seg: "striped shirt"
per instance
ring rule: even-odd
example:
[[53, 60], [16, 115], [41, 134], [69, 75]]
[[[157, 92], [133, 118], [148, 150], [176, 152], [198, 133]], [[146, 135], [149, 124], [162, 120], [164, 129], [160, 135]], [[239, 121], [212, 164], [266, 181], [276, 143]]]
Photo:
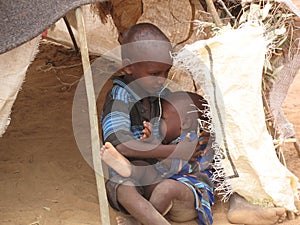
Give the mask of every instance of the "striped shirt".
[[[143, 135], [142, 131], [144, 128], [143, 121], [151, 121], [153, 128], [153, 134], [157, 137], [159, 137], [159, 122], [158, 118], [161, 112], [159, 105], [159, 96], [164, 96], [171, 92], [167, 89], [164, 89], [160, 94], [148, 96], [150, 94], [145, 93], [138, 95], [134, 88], [128, 84], [125, 79], [124, 79], [126, 75], [115, 78], [113, 82], [113, 86], [105, 101], [101, 118], [101, 123], [103, 134], [102, 133], [104, 142], [111, 142], [115, 146], [133, 139], [138, 140]], [[142, 102], [146, 100], [149, 101], [150, 109], [147, 109]]]

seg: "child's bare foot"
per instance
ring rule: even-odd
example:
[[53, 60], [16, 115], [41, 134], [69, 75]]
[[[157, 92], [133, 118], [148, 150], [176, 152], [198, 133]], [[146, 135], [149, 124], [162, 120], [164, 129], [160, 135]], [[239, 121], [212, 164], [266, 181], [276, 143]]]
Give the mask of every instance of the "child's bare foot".
[[229, 222], [234, 223], [239, 223], [247, 225], [268, 225], [275, 224], [284, 220], [285, 220], [286, 216], [286, 212], [284, 208], [278, 207], [263, 207], [255, 205], [249, 203], [243, 198], [237, 194], [233, 194], [230, 199], [230, 207], [227, 216]]
[[109, 166], [113, 169], [119, 174], [124, 177], [127, 177], [131, 176], [131, 165], [129, 161], [115, 149], [115, 148], [110, 142], [106, 142], [105, 145], [103, 145], [100, 151], [101, 159]]
[[141, 223], [134, 219], [132, 216], [128, 215], [129, 216], [125, 215], [127, 216], [120, 216], [116, 217], [117, 225], [141, 225]]

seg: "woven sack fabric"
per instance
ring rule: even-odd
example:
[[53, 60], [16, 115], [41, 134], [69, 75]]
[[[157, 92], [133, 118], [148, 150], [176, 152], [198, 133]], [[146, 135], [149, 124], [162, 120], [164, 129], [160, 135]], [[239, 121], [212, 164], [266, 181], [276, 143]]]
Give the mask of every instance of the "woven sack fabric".
[[294, 200], [298, 198], [298, 191], [299, 183], [298, 178], [279, 162], [275, 152], [272, 138], [267, 131], [261, 94], [261, 83], [264, 58], [267, 48], [267, 42], [263, 35], [263, 28], [257, 25], [249, 23], [238, 29], [230, 29], [208, 40], [196, 42], [190, 45], [186, 45], [175, 57], [175, 65], [183, 67], [190, 71], [195, 81], [201, 84], [205, 96], [209, 103], [212, 122], [211, 130], [215, 133], [215, 142], [213, 146], [216, 150], [215, 165], [216, 171], [213, 178], [220, 182], [216, 189], [227, 197], [234, 192], [238, 193], [254, 204], [273, 206], [281, 206], [292, 211], [296, 210]]

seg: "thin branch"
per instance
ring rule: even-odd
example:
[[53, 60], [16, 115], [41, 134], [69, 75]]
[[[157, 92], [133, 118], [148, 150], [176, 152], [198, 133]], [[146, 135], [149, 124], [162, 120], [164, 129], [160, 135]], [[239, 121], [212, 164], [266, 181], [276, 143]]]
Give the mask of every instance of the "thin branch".
[[205, 0], [207, 5], [207, 9], [208, 11], [211, 15], [217, 27], [221, 28], [223, 25], [218, 14], [213, 2], [213, 0]]

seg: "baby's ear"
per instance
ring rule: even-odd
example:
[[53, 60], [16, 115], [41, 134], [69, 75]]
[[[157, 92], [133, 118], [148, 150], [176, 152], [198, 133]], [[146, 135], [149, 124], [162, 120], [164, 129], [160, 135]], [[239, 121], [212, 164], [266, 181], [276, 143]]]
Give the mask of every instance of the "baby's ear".
[[181, 126], [183, 130], [187, 130], [191, 128], [192, 127], [193, 119], [189, 116], [185, 116], [183, 120], [182, 121]]
[[126, 74], [132, 74], [131, 66], [131, 62], [130, 59], [127, 58], [122, 60], [123, 72], [124, 70]]

